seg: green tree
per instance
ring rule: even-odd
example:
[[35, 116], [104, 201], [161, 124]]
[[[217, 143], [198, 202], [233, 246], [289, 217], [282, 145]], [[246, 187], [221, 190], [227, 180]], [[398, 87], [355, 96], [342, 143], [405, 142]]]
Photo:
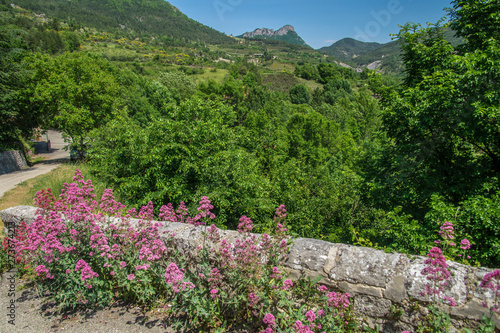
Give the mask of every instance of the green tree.
[[289, 92], [290, 98], [292, 103], [295, 104], [308, 104], [311, 100], [311, 95], [308, 89], [305, 85], [299, 84], [292, 87]]
[[116, 115], [119, 101], [119, 87], [116, 81], [113, 67], [105, 60], [97, 55], [78, 53], [71, 53], [52, 57], [46, 55], [36, 54], [26, 59], [27, 67], [32, 70], [31, 83], [26, 87], [25, 96], [31, 102], [27, 104], [32, 110], [44, 112], [53, 116], [53, 125], [60, 129], [75, 144], [82, 148], [87, 144], [90, 131], [101, 126], [111, 119]]
[[27, 73], [25, 69], [22, 65], [22, 59], [27, 53], [27, 46], [24, 39], [27, 33], [23, 30], [10, 28], [5, 26], [0, 28], [0, 149], [11, 148], [14, 142], [17, 141], [19, 135], [26, 137], [30, 135], [33, 128], [38, 126], [42, 121], [43, 115], [39, 112], [30, 112], [23, 108], [19, 101], [20, 97], [20, 93], [27, 81]]
[[500, 0], [490, 0], [486, 1], [482, 0], [452, 0], [453, 7], [450, 11], [451, 21], [450, 27], [457, 32], [457, 36], [465, 38], [467, 42], [458, 49], [466, 52], [473, 52], [476, 50], [486, 50], [489, 46], [491, 40], [500, 41]]
[[[448, 205], [472, 202], [470, 198], [489, 197], [489, 193], [498, 189], [498, 175], [500, 171], [500, 84], [500, 58], [498, 0], [482, 1], [453, 1], [450, 25], [457, 29], [457, 36], [465, 38], [465, 44], [458, 47], [459, 53], [445, 40], [439, 23], [423, 28], [419, 25], [407, 24], [398, 35], [401, 43], [406, 70], [403, 88], [388, 94], [384, 100], [383, 124], [394, 144], [386, 146], [385, 157], [379, 165], [379, 175], [383, 181], [379, 198], [388, 198], [392, 205], [401, 204], [405, 213], [410, 213], [421, 221], [430, 208], [433, 194], [439, 194]], [[461, 225], [468, 230], [477, 230], [481, 227], [472, 225], [482, 220], [475, 218]], [[495, 215], [482, 218], [496, 221], [497, 210], [482, 210]], [[488, 239], [484, 244], [497, 244]], [[484, 249], [493, 256], [491, 249]], [[477, 233], [471, 237], [482, 237]], [[486, 19], [479, 19], [488, 13]]]
[[179, 71], [174, 71], [170, 72], [164, 72], [160, 74], [158, 81], [172, 93], [175, 99], [179, 102], [189, 97], [194, 94], [195, 88], [195, 84], [191, 78], [183, 72]]

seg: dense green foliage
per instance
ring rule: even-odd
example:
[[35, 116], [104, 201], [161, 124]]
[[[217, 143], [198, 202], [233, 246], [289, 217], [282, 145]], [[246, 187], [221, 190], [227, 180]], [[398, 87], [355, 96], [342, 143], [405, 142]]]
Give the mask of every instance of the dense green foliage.
[[[402, 89], [392, 92], [385, 100], [384, 122], [388, 135], [395, 140], [390, 155], [383, 156], [381, 165], [391, 166], [383, 176], [384, 180], [380, 190], [388, 201], [388, 206], [400, 203], [407, 212], [420, 219], [427, 213], [423, 227], [432, 228], [432, 220], [428, 218], [436, 213], [436, 204], [462, 207], [462, 212], [456, 215], [456, 221], [463, 232], [482, 242], [482, 250], [488, 258], [487, 262], [499, 262], [500, 258], [496, 241], [500, 236], [499, 231], [488, 226], [498, 216], [490, 206], [496, 199], [498, 188], [500, 130], [498, 129], [500, 100], [498, 81], [500, 70], [498, 27], [487, 20], [477, 21], [477, 15], [495, 12], [490, 17], [496, 23], [500, 6], [499, 1], [471, 2], [453, 1], [452, 26], [457, 29], [457, 35], [464, 38], [466, 42], [457, 49], [467, 51], [457, 53], [451, 44], [445, 40], [439, 25], [425, 28], [408, 24], [399, 33], [406, 69], [406, 75]], [[471, 21], [477, 24], [474, 31], [469, 31]], [[433, 194], [440, 194], [440, 199], [432, 198]], [[478, 230], [488, 231], [487, 235]]]
[[[405, 69], [403, 81], [366, 69], [360, 73], [338, 65], [304, 47], [273, 40], [259, 41], [243, 40], [241, 44], [209, 45], [192, 42], [178, 43], [179, 39], [145, 38], [146, 30], [115, 30], [106, 22], [107, 31], [73, 30], [74, 22], [35, 17], [18, 8], [9, 8], [1, 13], [1, 75], [0, 140], [6, 148], [20, 135], [28, 137], [34, 127], [58, 127], [83, 149], [91, 144], [87, 156], [96, 176], [106, 180], [127, 204], [137, 206], [153, 201], [156, 206], [184, 201], [192, 210], [201, 196], [208, 196], [215, 206], [218, 227], [235, 228], [241, 215], [248, 215], [256, 224], [256, 232], [270, 231], [273, 209], [283, 203], [287, 207], [290, 230], [296, 235], [422, 254], [426, 253], [444, 219], [454, 220], [458, 234], [483, 247], [471, 250], [473, 260], [489, 265], [500, 265], [498, 217], [498, 174], [500, 167], [499, 97], [500, 49], [498, 42], [498, 1], [452, 2], [450, 26], [458, 33], [451, 43], [448, 27], [406, 25], [390, 47], [401, 46], [401, 63]], [[112, 2], [113, 17], [125, 16], [136, 2]], [[489, 15], [490, 20], [477, 21], [481, 15]], [[279, 52], [286, 60], [273, 59]], [[46, 6], [55, 13], [58, 6]]]
[[82, 148], [88, 140], [89, 131], [102, 125], [111, 119], [115, 113], [119, 88], [116, 78], [112, 73], [113, 69], [108, 62], [97, 56], [78, 53], [67, 53], [62, 55], [54, 57], [38, 55], [26, 58], [26, 68], [32, 72], [29, 78], [30, 82], [26, 86], [26, 97], [29, 101], [30, 107], [53, 117], [53, 125], [61, 130], [71, 141]]
[[29, 137], [33, 129], [39, 125], [48, 122], [48, 115], [41, 109], [33, 107], [25, 95], [25, 86], [30, 83], [30, 70], [27, 66], [27, 62], [23, 60], [32, 51], [39, 51], [51, 54], [55, 54], [66, 50], [71, 51], [80, 45], [77, 37], [70, 33], [58, 33], [50, 29], [54, 21], [40, 23], [18, 14], [14, 10], [1, 12], [0, 21], [0, 150], [15, 147], [15, 143], [19, 137]]
[[[345, 111], [364, 105], [365, 114], [358, 114], [359, 123], [350, 121], [350, 116], [338, 113], [342, 106], [322, 104], [318, 111], [307, 105], [311, 96], [305, 86], [299, 85], [289, 91], [293, 102], [296, 95], [300, 105], [295, 106], [286, 100], [287, 96], [256, 85], [260, 79], [255, 67], [244, 62], [234, 66], [233, 74], [222, 83], [210, 82], [199, 85], [197, 94], [191, 97], [184, 96], [179, 105], [170, 104], [159, 119], [154, 119], [146, 128], [138, 128], [133, 118], [118, 119], [105, 126], [94, 138], [91, 153], [91, 161], [100, 176], [107, 179], [116, 179], [115, 185], [120, 194], [131, 202], [150, 200], [156, 203], [179, 202], [195, 203], [201, 195], [208, 195], [216, 205], [219, 224], [234, 228], [243, 212], [258, 223], [259, 230], [266, 230], [273, 208], [280, 203], [288, 204], [292, 230], [298, 234], [335, 239], [350, 237], [337, 235], [333, 232], [352, 208], [350, 200], [359, 196], [355, 185], [361, 180], [350, 168], [359, 157], [358, 144], [350, 132], [356, 128], [356, 140], [361, 141], [376, 129], [367, 124], [377, 123], [378, 108], [366, 92], [345, 92], [353, 100], [344, 99]], [[191, 85], [187, 80], [185, 84], [165, 85], [171, 92]], [[342, 186], [350, 192], [336, 190]], [[335, 118], [344, 120], [338, 125]]]

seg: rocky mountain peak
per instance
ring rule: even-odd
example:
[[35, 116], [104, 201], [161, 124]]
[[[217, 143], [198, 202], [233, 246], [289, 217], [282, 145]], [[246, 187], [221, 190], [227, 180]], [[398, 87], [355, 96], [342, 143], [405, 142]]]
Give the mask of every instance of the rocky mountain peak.
[[293, 26], [291, 25], [286, 25], [284, 26], [275, 32], [275, 35], [280, 35], [278, 36], [285, 35], [291, 31], [295, 31]]
[[291, 31], [295, 31], [293, 26], [289, 25], [285, 25], [276, 31], [273, 30], [275, 29], [262, 28], [258, 28], [256, 29], [252, 32], [247, 32], [242, 35], [243, 37], [252, 38], [258, 36], [267, 36], [265, 37], [282, 36], [287, 34], [287, 33]]

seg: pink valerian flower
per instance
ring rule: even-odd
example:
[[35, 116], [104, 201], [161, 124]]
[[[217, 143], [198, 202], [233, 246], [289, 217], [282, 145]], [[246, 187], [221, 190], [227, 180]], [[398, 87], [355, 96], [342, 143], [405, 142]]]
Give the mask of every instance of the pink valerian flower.
[[322, 285], [318, 287], [318, 289], [323, 292], [327, 291], [328, 289], [326, 286]]
[[169, 203], [166, 205], [161, 206], [159, 213], [159, 219], [162, 221], [177, 222], [177, 217], [174, 210], [173, 205], [170, 203]]
[[316, 319], [316, 314], [311, 310], [309, 310], [306, 314], [305, 316], [308, 320], [310, 322], [314, 322]]
[[277, 279], [281, 279], [282, 275], [282, 274], [277, 267], [273, 267], [272, 272], [270, 276], [270, 278]]
[[37, 276], [44, 275], [45, 275], [45, 277], [49, 279], [53, 279], [54, 277], [54, 275], [52, 275], [49, 273], [49, 269], [47, 268], [43, 265], [38, 265], [35, 270], [37, 274]]
[[141, 219], [150, 221], [154, 219], [154, 210], [152, 201], [149, 201], [146, 206], [141, 207], [141, 208], [138, 214], [138, 217]]
[[181, 201], [176, 212], [177, 214], [177, 222], [185, 223], [186, 221], [186, 217], [188, 213], [187, 214], [187, 209], [184, 202], [182, 201]]
[[50, 188], [46, 190], [42, 189], [42, 190], [37, 192], [34, 199], [34, 205], [44, 210], [48, 210], [52, 208], [55, 201], [55, 199], [53, 195], [52, 191]]
[[285, 227], [284, 222], [287, 215], [286, 210], [284, 205], [280, 205], [276, 210], [274, 218], [274, 220], [277, 226], [276, 227], [275, 233], [277, 238], [282, 239], [286, 237], [286, 232], [289, 230]]
[[114, 216], [120, 215], [125, 209], [125, 205], [124, 205], [119, 202], [115, 201], [115, 197], [113, 195], [113, 190], [111, 189], [105, 189], [103, 194], [101, 198], [101, 202], [99, 206], [102, 211], [111, 215]]
[[134, 208], [127, 210], [127, 217], [137, 217], [137, 212], [135, 208]]
[[280, 288], [283, 290], [289, 290], [292, 286], [293, 288], [293, 283], [290, 279], [286, 279], [283, 283], [283, 286]]
[[350, 295], [347, 293], [343, 294], [341, 293], [331, 292], [326, 296], [328, 297], [327, 304], [332, 307], [338, 309], [346, 309], [349, 307], [350, 303], [349, 299]]
[[253, 223], [250, 218], [246, 217], [247, 216], [243, 216], [239, 219], [240, 223], [238, 225], [238, 232], [243, 233], [249, 233], [252, 231], [253, 227]]
[[444, 303], [452, 307], [455, 307], [457, 304], [455, 300], [451, 297], [445, 295], [444, 297], [443, 295], [443, 299]]
[[276, 222], [280, 222], [282, 220], [286, 218], [287, 214], [286, 212], [285, 205], [281, 205], [276, 209], [274, 219]]
[[318, 309], [318, 316], [320, 317], [324, 317], [325, 316], [325, 312], [324, 311], [320, 309], [319, 311]]
[[459, 247], [463, 250], [467, 250], [471, 248], [471, 245], [469, 240], [467, 239], [462, 239], [461, 243], [460, 244], [461, 246]]
[[311, 330], [309, 326], [302, 324], [303, 323], [299, 320], [297, 320], [294, 325], [294, 331], [298, 333], [313, 333], [315, 332]]
[[193, 219], [191, 223], [195, 225], [203, 225], [206, 223], [202, 220], [208, 217], [210, 219], [214, 219], [215, 215], [210, 211], [214, 208], [207, 196], [203, 196], [199, 202], [199, 206], [200, 205], [197, 209], [199, 212]]
[[216, 244], [220, 242], [221, 237], [217, 227], [213, 224], [211, 226], [207, 228], [206, 233], [207, 231], [207, 239]]
[[212, 288], [215, 288], [222, 285], [222, 281], [223, 277], [218, 268], [212, 268], [209, 274], [209, 277], [207, 281], [210, 283]]
[[115, 274], [114, 270], [113, 272], [112, 270], [110, 273], [111, 276], [114, 276]]
[[119, 266], [120, 264], [120, 269], [122, 269], [126, 267], [128, 265], [123, 261], [121, 262], [120, 262]]
[[133, 274], [129, 274], [127, 278], [129, 280], [134, 280], [135, 279], [135, 275]]
[[136, 270], [141, 270], [141, 269], [145, 270], [149, 269], [150, 265], [151, 264], [146, 264], [142, 265], [138, 265], [136, 266]]
[[226, 239], [222, 239], [219, 246], [218, 251], [218, 255], [220, 258], [220, 262], [221, 268], [223, 268], [227, 266], [231, 267], [235, 265], [235, 259], [233, 251], [233, 245], [228, 243]]
[[273, 241], [268, 233], [264, 233], [261, 238], [261, 241], [259, 245], [263, 252], [270, 253], [273, 247]]
[[77, 272], [81, 270], [81, 281], [84, 282], [89, 279], [100, 276], [97, 273], [93, 272], [91, 266], [83, 260], [79, 260], [75, 266], [75, 272]]
[[275, 318], [271, 313], [267, 313], [264, 317], [263, 319], [264, 325], [265, 323], [268, 327], [272, 327], [276, 325]]
[[[493, 297], [492, 302], [490, 302], [490, 312], [500, 312], [500, 270], [495, 270], [495, 271], [485, 274], [480, 284], [480, 287], [489, 290]], [[489, 305], [485, 302], [483, 305], [485, 307]]]
[[450, 240], [455, 238], [454, 233], [455, 231], [452, 223], [447, 221], [440, 227], [441, 231], [439, 233], [441, 237], [443, 237], [445, 240], [448, 239]]
[[249, 294], [248, 299], [248, 303], [251, 308], [255, 307], [260, 304], [259, 303], [261, 299], [252, 292], [252, 293]]
[[192, 289], [195, 287], [193, 283], [189, 282], [183, 282], [184, 275], [183, 271], [180, 269], [178, 267], [175, 263], [171, 263], [167, 268], [165, 274], [165, 281], [167, 284], [172, 286], [172, 290], [177, 293], [186, 289], [187, 288]]
[[218, 290], [216, 289], [211, 289], [210, 293], [211, 295], [212, 300], [213, 298], [220, 297], [216, 294], [218, 294]]
[[[426, 278], [431, 282], [426, 285], [426, 290], [425, 294], [429, 295], [437, 301], [437, 297], [447, 289], [449, 281], [451, 278], [451, 274], [448, 270], [446, 260], [440, 249], [436, 247], [433, 247], [427, 256], [428, 257], [423, 263], [427, 265], [421, 272], [422, 275], [426, 275]], [[447, 300], [449, 304], [453, 303], [449, 300]]]

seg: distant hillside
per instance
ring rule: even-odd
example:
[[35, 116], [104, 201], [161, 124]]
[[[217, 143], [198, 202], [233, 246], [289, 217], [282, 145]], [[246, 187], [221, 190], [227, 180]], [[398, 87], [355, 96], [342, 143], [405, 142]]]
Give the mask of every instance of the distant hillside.
[[294, 27], [290, 25], [286, 25], [276, 31], [272, 29], [264, 28], [260, 29], [259, 27], [252, 32], [247, 32], [237, 37], [246, 38], [271, 39], [277, 40], [285, 42], [302, 46], [309, 46], [305, 42], [295, 31]]
[[183, 39], [214, 44], [227, 43], [233, 43], [234, 39], [189, 18], [169, 3], [163, 0], [42, 0], [12, 0], [16, 5], [39, 14], [44, 13], [49, 16], [58, 18], [77, 25], [81, 25], [102, 30], [117, 30], [132, 31], [136, 34], [158, 36], [162, 35], [177, 39]]
[[[370, 42], [363, 42], [350, 38], [345, 38], [340, 40], [328, 47], [324, 47], [318, 50], [323, 53], [331, 56], [354, 67], [368, 67], [372, 69], [381, 69], [388, 73], [399, 74], [403, 71], [403, 64], [400, 55], [400, 42], [396, 40], [385, 44]], [[447, 29], [444, 32], [445, 39], [451, 43], [454, 47], [462, 43], [462, 39], [455, 37], [454, 31]]]
[[327, 47], [320, 48], [319, 51], [332, 56], [342, 61], [347, 62], [351, 61], [358, 56], [366, 54], [371, 52], [379, 48], [384, 46], [384, 44], [372, 42], [363, 42], [350, 38], [344, 38]]

